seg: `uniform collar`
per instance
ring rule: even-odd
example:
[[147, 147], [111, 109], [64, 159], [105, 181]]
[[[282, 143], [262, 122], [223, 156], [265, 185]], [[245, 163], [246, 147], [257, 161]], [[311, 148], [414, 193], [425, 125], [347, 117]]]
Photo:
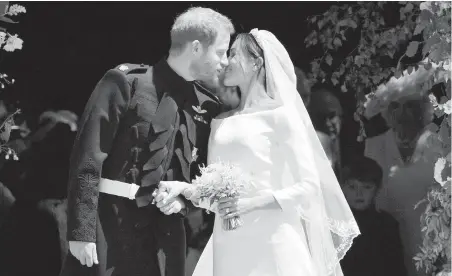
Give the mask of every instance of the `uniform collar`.
[[219, 103], [220, 103], [220, 101], [219, 97], [208, 88], [201, 83], [203, 82], [197, 81], [192, 82], [194, 83], [197, 90], [197, 91], [207, 95]]
[[180, 107], [187, 101], [197, 101], [196, 95], [194, 91], [194, 82], [188, 81], [183, 78], [176, 73], [169, 65], [165, 58], [163, 58], [154, 66], [155, 74], [156, 78], [161, 80], [166, 92], [171, 95]]

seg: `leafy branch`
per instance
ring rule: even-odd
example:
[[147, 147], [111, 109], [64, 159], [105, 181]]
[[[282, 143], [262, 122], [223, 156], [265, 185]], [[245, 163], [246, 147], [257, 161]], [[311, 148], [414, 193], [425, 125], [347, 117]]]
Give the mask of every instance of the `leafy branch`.
[[[5, 116], [0, 125], [0, 153], [5, 153], [5, 158], [9, 159], [12, 155], [14, 160], [18, 160], [18, 157], [15, 151], [10, 147], [8, 143], [10, 139], [11, 131], [16, 127], [14, 121], [15, 116], [21, 112], [20, 109], [16, 109], [15, 111]], [[23, 40], [19, 38], [17, 34], [15, 35], [8, 32], [6, 28], [0, 28], [0, 48], [7, 52], [11, 52], [22, 49]], [[18, 23], [5, 16], [15, 16], [22, 13], [26, 13], [26, 9], [22, 6], [17, 4], [9, 6], [8, 2], [1, 2], [0, 6], [4, 8], [4, 12], [0, 16], [0, 21], [7, 23]], [[9, 79], [7, 74], [3, 73], [0, 73], [0, 85], [1, 89], [5, 89], [6, 87], [15, 83], [15, 79]]]
[[16, 111], [8, 116], [7, 117], [4, 121], [0, 126], [0, 131], [4, 131], [4, 128], [5, 130], [7, 124], [11, 124], [12, 121], [13, 123], [13, 119], [15, 115], [20, 114], [21, 110], [19, 109], [16, 110]]
[[[306, 47], [320, 46], [324, 55], [311, 61], [311, 71], [308, 75], [312, 84], [319, 82], [331, 84], [346, 93], [352, 86], [357, 100], [357, 107], [354, 117], [361, 125], [358, 141], [362, 141], [366, 136], [361, 119], [368, 110], [364, 106], [369, 99], [375, 98], [375, 92], [392, 93], [403, 86], [395, 89], [394, 85], [402, 86], [415, 82], [417, 86], [411, 90], [421, 89], [427, 92], [436, 84], [440, 84], [446, 88], [443, 96], [438, 99], [431, 94], [431, 101], [435, 109], [435, 115], [443, 121], [433, 131], [439, 134], [444, 152], [451, 152], [451, 115], [452, 111], [451, 92], [451, 4], [450, 2], [360, 2], [350, 5], [333, 6], [321, 15], [317, 15], [307, 18], [312, 31], [305, 39]], [[434, 189], [428, 193], [424, 201], [427, 205], [422, 221], [422, 229], [424, 240], [420, 253], [414, 256], [417, 268], [435, 273], [450, 272], [450, 235], [450, 155], [438, 157], [435, 167], [435, 181], [441, 185], [441, 189]], [[393, 9], [396, 5], [399, 9], [400, 18], [397, 22], [385, 17], [384, 8]], [[352, 49], [345, 57], [340, 52], [343, 48]]]

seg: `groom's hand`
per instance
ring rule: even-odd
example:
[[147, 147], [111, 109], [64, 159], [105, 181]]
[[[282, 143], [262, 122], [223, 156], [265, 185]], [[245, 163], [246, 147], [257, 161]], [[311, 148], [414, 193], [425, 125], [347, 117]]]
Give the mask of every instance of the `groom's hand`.
[[154, 197], [153, 202], [154, 205], [155, 203], [158, 208], [161, 204], [165, 204], [166, 202], [166, 200], [169, 196], [168, 192], [163, 188], [161, 187], [158, 188], [160, 189], [156, 189], [153, 193], [152, 196]]
[[91, 242], [71, 241], [69, 241], [69, 249], [72, 255], [79, 260], [82, 265], [86, 265], [91, 268], [93, 264], [99, 264], [97, 255], [96, 244]]
[[157, 202], [156, 206], [160, 209], [160, 211], [166, 215], [169, 215], [178, 213], [186, 207], [184, 201], [179, 197], [174, 197], [176, 198], [172, 198], [167, 201], [166, 202], [162, 200], [158, 201]]

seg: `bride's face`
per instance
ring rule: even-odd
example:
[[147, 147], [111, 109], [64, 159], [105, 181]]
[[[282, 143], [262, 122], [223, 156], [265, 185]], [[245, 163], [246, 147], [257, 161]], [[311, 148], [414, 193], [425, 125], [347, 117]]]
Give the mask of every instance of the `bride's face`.
[[253, 59], [245, 50], [243, 46], [243, 41], [239, 37], [233, 44], [230, 50], [229, 61], [229, 65], [225, 68], [224, 83], [225, 86], [239, 86], [244, 83], [248, 82], [256, 72], [255, 67], [256, 69], [255, 63]]

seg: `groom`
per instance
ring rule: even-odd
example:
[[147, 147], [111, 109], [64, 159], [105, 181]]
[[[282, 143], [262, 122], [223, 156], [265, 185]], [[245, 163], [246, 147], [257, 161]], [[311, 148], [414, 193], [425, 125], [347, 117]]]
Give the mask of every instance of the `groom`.
[[226, 54], [234, 27], [228, 18], [210, 9], [204, 8], [191, 8], [176, 18], [171, 31], [171, 46], [168, 58], [160, 61], [152, 67], [142, 65], [124, 64], [107, 72], [97, 85], [88, 102], [81, 120], [71, 158], [68, 203], [68, 237], [70, 250], [60, 275], [79, 275], [114, 276], [144, 275], [157, 276], [163, 274], [169, 276], [184, 276], [184, 267], [186, 247], [183, 216], [190, 210], [190, 204], [181, 198], [177, 198], [159, 209], [151, 203], [153, 199], [152, 193], [161, 180], [175, 180], [187, 182], [197, 174], [198, 165], [206, 162], [210, 120], [220, 112], [220, 103], [216, 97], [195, 81], [216, 78], [227, 64]]

